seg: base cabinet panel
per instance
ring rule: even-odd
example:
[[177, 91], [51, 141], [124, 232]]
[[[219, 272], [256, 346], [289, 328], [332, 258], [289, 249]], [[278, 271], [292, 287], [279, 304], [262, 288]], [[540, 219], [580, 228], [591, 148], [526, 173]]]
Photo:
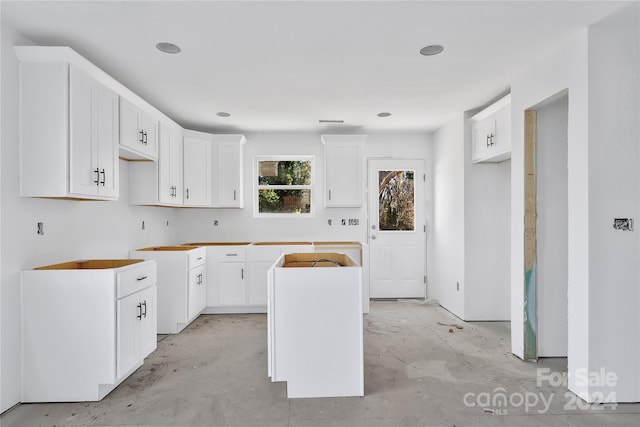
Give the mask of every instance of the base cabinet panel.
[[[147, 261], [116, 268], [86, 269], [60, 269], [26, 270], [21, 273], [23, 374], [22, 402], [96, 401], [101, 399], [133, 372], [156, 347], [155, 296], [155, 262]], [[146, 319], [144, 304], [146, 300]]]
[[153, 247], [130, 251], [129, 258], [153, 260], [157, 263], [158, 276], [157, 281], [157, 312], [152, 315], [157, 316], [158, 334], [175, 334], [180, 332], [188, 325], [201, 313], [206, 301], [206, 279], [205, 275], [206, 255], [206, 249], [183, 246], [168, 246], [166, 247]]
[[[323, 253], [319, 254], [296, 254], [284, 255], [269, 269], [268, 316], [268, 374], [273, 381], [286, 381], [288, 398], [364, 396], [362, 289], [361, 284], [361, 268], [344, 254]], [[328, 265], [316, 268], [312, 265], [320, 259], [329, 259], [340, 263], [340, 267]]]

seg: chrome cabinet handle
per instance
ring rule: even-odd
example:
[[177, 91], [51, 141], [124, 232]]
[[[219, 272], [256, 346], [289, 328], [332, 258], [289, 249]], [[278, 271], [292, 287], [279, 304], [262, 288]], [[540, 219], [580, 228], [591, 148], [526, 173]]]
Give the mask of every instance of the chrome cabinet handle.
[[137, 318], [137, 319], [141, 320], [142, 318], [142, 305], [140, 302], [137, 306], [138, 311]]
[[94, 171], [95, 174], [96, 172], [96, 180], [94, 180], [94, 183], [98, 186], [100, 183], [100, 172], [98, 168], [97, 167]]
[[148, 276], [141, 276], [136, 279], [137, 281], [141, 281], [147, 279]]
[[144, 145], [144, 130], [140, 130], [139, 133], [140, 133], [140, 137], [139, 142], [143, 143]]

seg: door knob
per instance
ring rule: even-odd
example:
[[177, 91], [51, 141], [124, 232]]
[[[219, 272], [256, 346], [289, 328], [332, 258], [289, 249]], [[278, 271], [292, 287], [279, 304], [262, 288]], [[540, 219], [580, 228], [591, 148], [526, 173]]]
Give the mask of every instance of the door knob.
[[371, 237], [372, 241], [373, 240], [377, 239], [377, 236], [373, 235]]
[[375, 230], [377, 227], [374, 223], [371, 227], [371, 228]]

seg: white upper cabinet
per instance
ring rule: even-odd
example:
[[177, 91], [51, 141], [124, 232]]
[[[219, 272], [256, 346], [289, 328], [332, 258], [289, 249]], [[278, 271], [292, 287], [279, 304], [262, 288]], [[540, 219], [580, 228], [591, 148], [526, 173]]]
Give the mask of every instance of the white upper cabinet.
[[471, 119], [472, 141], [472, 163], [485, 162], [501, 162], [511, 157], [511, 110], [510, 106], [511, 96], [507, 95], [475, 115]]
[[131, 160], [157, 160], [158, 156], [158, 121], [142, 110], [127, 100], [121, 97], [120, 100], [120, 153], [121, 157]]
[[322, 140], [325, 147], [325, 178], [324, 207], [362, 207], [363, 193], [363, 181], [364, 165], [363, 154], [366, 135], [323, 135]]
[[20, 60], [20, 113], [21, 119], [20, 196], [83, 199], [114, 200], [119, 197], [118, 145], [118, 98], [117, 94], [80, 69], [66, 62], [32, 62], [21, 58], [19, 49], [15, 49]]
[[243, 146], [247, 139], [242, 135], [229, 135], [213, 135], [214, 146], [213, 167], [213, 207], [234, 208], [243, 208]]
[[201, 207], [211, 207], [212, 195], [211, 184], [212, 186], [212, 135], [195, 131], [185, 130], [183, 136], [183, 166], [184, 206]]
[[141, 161], [131, 162], [129, 166], [129, 203], [136, 205], [183, 206], [183, 151], [182, 128], [169, 122], [161, 122], [159, 128], [159, 156], [157, 162]]

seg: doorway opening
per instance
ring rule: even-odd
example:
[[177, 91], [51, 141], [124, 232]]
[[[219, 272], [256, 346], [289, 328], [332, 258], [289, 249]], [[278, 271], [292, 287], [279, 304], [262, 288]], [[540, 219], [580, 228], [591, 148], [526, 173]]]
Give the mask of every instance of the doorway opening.
[[566, 357], [568, 349], [568, 321], [567, 317], [568, 269], [568, 95], [566, 90], [525, 111], [525, 241], [524, 359], [534, 361], [541, 357]]
[[369, 159], [368, 183], [369, 193], [369, 225], [370, 279], [370, 297], [374, 299], [417, 298], [425, 299], [426, 294], [425, 258], [426, 251], [424, 203], [424, 160], [386, 159]]

